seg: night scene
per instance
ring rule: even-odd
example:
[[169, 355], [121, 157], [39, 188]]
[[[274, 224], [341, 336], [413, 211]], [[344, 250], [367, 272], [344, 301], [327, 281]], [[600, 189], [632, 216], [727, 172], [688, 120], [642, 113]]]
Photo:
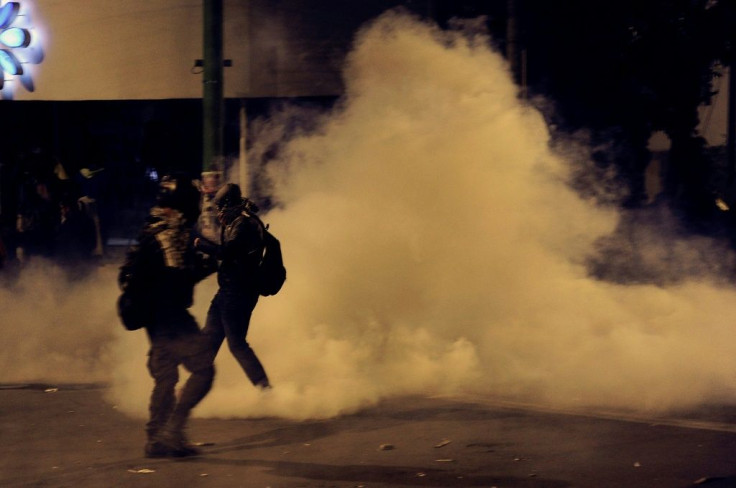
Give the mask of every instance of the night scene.
[[736, 75], [736, 2], [729, 0], [567, 0], [0, 0], [0, 486], [60, 488], [466, 488], [736, 488]]

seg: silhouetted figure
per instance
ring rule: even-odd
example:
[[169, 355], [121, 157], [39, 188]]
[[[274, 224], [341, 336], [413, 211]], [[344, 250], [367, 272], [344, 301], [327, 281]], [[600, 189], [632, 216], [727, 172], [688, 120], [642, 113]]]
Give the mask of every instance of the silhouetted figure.
[[0, 160], [0, 240], [2, 240], [5, 250], [5, 258], [4, 262], [5, 274], [7, 276], [8, 267], [16, 265], [16, 235], [18, 200], [19, 181], [18, 166], [16, 159], [10, 158], [7, 160]]
[[221, 226], [221, 244], [217, 246], [203, 239], [197, 239], [197, 246], [205, 252], [216, 256], [220, 263], [218, 269], [218, 281], [219, 289], [212, 301], [207, 316], [204, 332], [211, 338], [215, 352], [219, 351], [223, 341], [227, 339], [229, 349], [242, 368], [253, 385], [263, 389], [270, 388], [269, 380], [259, 359], [246, 341], [251, 315], [258, 301], [259, 293], [256, 287], [255, 278], [264, 246], [263, 226], [254, 214], [256, 209], [249, 206], [253, 204], [242, 198], [239, 186], [234, 184], [226, 184], [215, 195], [214, 202], [218, 210], [218, 216]]
[[82, 203], [72, 195], [68, 195], [62, 198], [60, 205], [60, 222], [56, 234], [54, 249], [54, 260], [66, 270], [69, 278], [76, 279], [83, 277], [89, 272], [93, 263], [93, 252], [97, 242], [96, 227], [94, 222], [82, 207]]
[[[105, 177], [106, 173], [105, 168], [93, 163], [88, 165], [80, 169], [76, 178], [81, 190], [81, 194], [80, 201], [84, 204], [84, 209], [95, 225], [96, 235], [96, 243], [93, 252], [94, 256], [102, 256], [104, 253], [104, 237], [107, 233], [103, 226], [101, 215], [105, 191]], [[104, 222], [105, 226], [109, 223]]]
[[[147, 439], [145, 453], [146, 457], [189, 456], [199, 452], [188, 443], [184, 430], [191, 411], [209, 392], [214, 378], [214, 354], [209, 340], [201, 331], [195, 319], [187, 310], [192, 304], [195, 284], [214, 271], [216, 267], [199, 258], [193, 247], [192, 229], [199, 212], [199, 191], [190, 179], [166, 177], [162, 179], [156, 206], [151, 209], [149, 217], [138, 238], [139, 245], [130, 251], [120, 271], [119, 280], [122, 289], [135, 292], [139, 299], [137, 306], [144, 307], [147, 315], [145, 328], [151, 343], [147, 368], [155, 382], [149, 405], [150, 417], [146, 425]], [[175, 391], [181, 365], [191, 373], [177, 398]]]
[[58, 203], [54, 201], [49, 185], [45, 182], [37, 181], [31, 177], [25, 181], [21, 189], [17, 223], [18, 247], [22, 249], [22, 258], [25, 262], [35, 256], [50, 257], [53, 252], [54, 235], [59, 217]]
[[21, 252], [22, 261], [27, 261], [34, 256], [51, 257], [53, 253], [55, 235], [60, 217], [59, 204], [59, 196], [61, 192], [62, 181], [67, 179], [66, 173], [61, 164], [44, 151], [38, 147], [34, 147], [20, 158], [19, 165], [21, 172], [18, 193], [18, 204], [16, 224], [17, 238], [17, 245]]

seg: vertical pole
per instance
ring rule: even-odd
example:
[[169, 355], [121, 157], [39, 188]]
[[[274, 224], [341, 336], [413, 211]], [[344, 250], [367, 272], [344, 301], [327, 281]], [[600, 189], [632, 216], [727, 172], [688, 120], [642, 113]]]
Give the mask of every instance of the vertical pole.
[[728, 101], [727, 136], [727, 152], [728, 174], [728, 181], [729, 187], [734, 181], [734, 175], [736, 172], [736, 143], [735, 139], [736, 135], [736, 64], [732, 55], [731, 64], [728, 75], [729, 78]]
[[203, 22], [204, 32], [203, 46], [204, 50], [203, 70], [203, 171], [221, 170], [223, 151], [223, 12], [223, 0], [204, 0]]
[[526, 100], [528, 97], [527, 74], [527, 50], [522, 48], [521, 53], [520, 75], [521, 95], [522, 99]]
[[514, 81], [518, 83], [520, 80], [519, 57], [518, 48], [518, 30], [517, 21], [516, 0], [507, 0], [507, 21], [506, 44], [506, 55]]
[[247, 123], [246, 100], [242, 98], [241, 102], [240, 115], [240, 129], [239, 152], [239, 184], [244, 195], [248, 195], [250, 192], [249, 183], [249, 176], [247, 162], [247, 149], [246, 145], [247, 137]]
[[223, 36], [223, 0], [203, 0], [203, 133], [202, 176], [202, 191], [201, 212], [197, 223], [199, 234], [215, 242], [219, 242], [219, 226], [213, 201], [216, 191], [220, 188], [223, 168]]
[[732, 2], [724, 4], [725, 8], [725, 13], [728, 19], [726, 24], [728, 29], [728, 50], [727, 54], [728, 66], [728, 91], [727, 114], [726, 149], [727, 153], [727, 183], [729, 192], [733, 192], [733, 188], [734, 178], [736, 174], [736, 8]]

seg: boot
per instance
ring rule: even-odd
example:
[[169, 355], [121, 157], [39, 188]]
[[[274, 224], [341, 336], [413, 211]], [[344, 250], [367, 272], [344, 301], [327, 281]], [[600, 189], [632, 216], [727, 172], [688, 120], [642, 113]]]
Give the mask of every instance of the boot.
[[144, 454], [146, 458], [161, 458], [173, 456], [173, 452], [171, 448], [159, 440], [149, 440], [146, 444], [144, 450]]
[[253, 385], [255, 386], [262, 391], [267, 391], [272, 389], [272, 386], [269, 381], [268, 378], [264, 378]]
[[201, 454], [200, 450], [193, 446], [188, 440], [183, 432], [184, 431], [169, 431], [161, 440], [161, 442], [169, 452], [169, 455], [173, 457], [186, 457], [195, 456]]
[[147, 442], [144, 448], [144, 454], [146, 458], [159, 458], [171, 456], [171, 449], [164, 444], [161, 440], [158, 428], [149, 424], [146, 429]]

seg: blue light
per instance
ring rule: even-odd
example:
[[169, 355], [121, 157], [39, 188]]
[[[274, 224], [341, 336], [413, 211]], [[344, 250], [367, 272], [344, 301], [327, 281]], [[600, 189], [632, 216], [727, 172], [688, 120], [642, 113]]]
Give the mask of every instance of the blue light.
[[17, 48], [27, 47], [31, 41], [30, 33], [25, 29], [14, 27], [5, 30], [0, 33], [0, 42], [8, 47]]
[[[29, 92], [33, 92], [35, 88], [33, 77], [34, 66], [42, 62], [44, 58], [43, 39], [43, 29], [35, 29], [30, 23], [30, 17], [24, 12], [20, 11], [25, 9], [21, 5], [22, 1], [14, 1], [0, 0], [0, 100], [13, 100], [14, 92], [19, 88], [24, 88]], [[9, 81], [16, 81], [10, 84]]]
[[8, 50], [0, 49], [0, 69], [5, 72], [12, 75], [18, 75], [23, 73], [23, 71], [19, 61]]
[[0, 28], [4, 28], [11, 24], [15, 19], [19, 11], [20, 7], [19, 2], [8, 2], [0, 8]]

